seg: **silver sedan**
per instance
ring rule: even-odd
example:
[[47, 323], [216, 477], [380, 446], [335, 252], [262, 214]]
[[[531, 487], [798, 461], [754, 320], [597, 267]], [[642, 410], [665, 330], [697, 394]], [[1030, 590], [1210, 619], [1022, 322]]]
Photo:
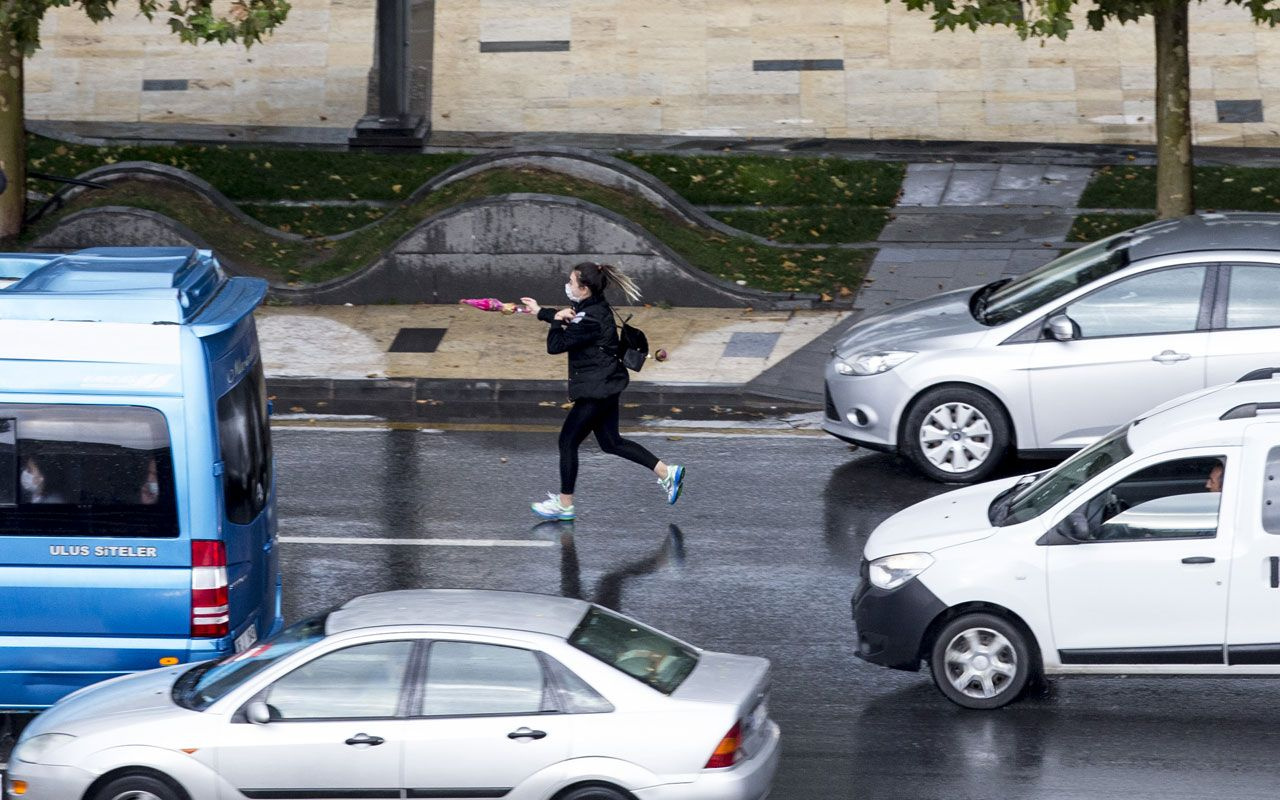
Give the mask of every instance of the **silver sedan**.
[[331, 612], [298, 623], [275, 638], [224, 660], [121, 677], [71, 694], [28, 725], [11, 758], [5, 796], [27, 800], [221, 800], [251, 798], [485, 798], [581, 800], [755, 800], [767, 796], [780, 756], [780, 732], [768, 715], [769, 665], [765, 659], [700, 650], [626, 617], [581, 601], [541, 595], [469, 590], [412, 590], [362, 596]]
[[1210, 214], [1152, 223], [1084, 247], [1020, 277], [940, 295], [862, 320], [838, 343], [826, 368], [826, 432], [869, 448], [901, 452], [925, 474], [939, 480], [965, 482], [986, 479], [1005, 453], [1062, 453], [1083, 447], [1123, 422], [1167, 400], [1204, 387], [1238, 380], [1254, 371], [1280, 366], [1280, 214]]

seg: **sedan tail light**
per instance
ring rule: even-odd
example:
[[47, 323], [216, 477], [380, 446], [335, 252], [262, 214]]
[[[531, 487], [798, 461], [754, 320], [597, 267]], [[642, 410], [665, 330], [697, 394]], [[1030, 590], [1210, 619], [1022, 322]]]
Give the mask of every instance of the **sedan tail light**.
[[741, 736], [741, 722], [736, 722], [721, 740], [704, 768], [722, 768], [732, 766], [736, 763], [739, 751]]

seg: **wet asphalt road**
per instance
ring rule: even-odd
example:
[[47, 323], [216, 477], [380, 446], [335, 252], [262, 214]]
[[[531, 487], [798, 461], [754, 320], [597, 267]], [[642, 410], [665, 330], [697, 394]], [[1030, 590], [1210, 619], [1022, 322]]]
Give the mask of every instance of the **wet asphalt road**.
[[671, 508], [645, 471], [584, 445], [576, 524], [535, 526], [527, 504], [555, 488], [554, 432], [276, 429], [282, 536], [476, 539], [528, 541], [532, 546], [462, 547], [285, 542], [282, 546], [289, 620], [366, 592], [411, 587], [480, 587], [563, 593], [610, 605], [707, 648], [765, 655], [774, 663], [773, 716], [783, 728], [784, 758], [773, 796], [778, 800], [905, 798], [1274, 798], [1280, 748], [1276, 707], [1280, 679], [1067, 679], [1055, 681], [1043, 694], [997, 712], [964, 712], [941, 699], [925, 674], [890, 672], [855, 659], [849, 607], [862, 545], [877, 523], [896, 511], [946, 489], [917, 477], [892, 457], [853, 450], [828, 437], [653, 434], [639, 438], [661, 457], [689, 467], [686, 494]]

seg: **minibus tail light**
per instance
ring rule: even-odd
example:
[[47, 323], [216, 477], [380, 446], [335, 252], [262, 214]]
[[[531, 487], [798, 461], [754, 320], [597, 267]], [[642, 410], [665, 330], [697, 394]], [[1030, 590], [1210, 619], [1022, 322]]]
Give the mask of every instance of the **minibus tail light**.
[[191, 635], [191, 636], [219, 638], [229, 635], [229, 615], [227, 557], [224, 543], [212, 540], [192, 540]]
[[736, 763], [739, 750], [741, 735], [741, 725], [738, 721], [732, 727], [720, 742], [704, 767], [708, 769], [730, 767]]

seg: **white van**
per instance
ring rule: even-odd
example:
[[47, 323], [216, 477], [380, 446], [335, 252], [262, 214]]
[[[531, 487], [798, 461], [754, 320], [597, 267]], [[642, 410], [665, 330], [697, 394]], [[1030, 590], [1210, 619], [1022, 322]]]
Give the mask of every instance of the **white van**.
[[1280, 369], [1178, 398], [1121, 428], [1047, 472], [968, 487], [922, 502], [890, 518], [874, 531], [865, 547], [861, 581], [853, 602], [860, 658], [892, 668], [915, 670], [926, 660], [943, 695], [965, 708], [996, 708], [1015, 700], [1031, 680], [1045, 674], [1280, 675], [1280, 435]]

